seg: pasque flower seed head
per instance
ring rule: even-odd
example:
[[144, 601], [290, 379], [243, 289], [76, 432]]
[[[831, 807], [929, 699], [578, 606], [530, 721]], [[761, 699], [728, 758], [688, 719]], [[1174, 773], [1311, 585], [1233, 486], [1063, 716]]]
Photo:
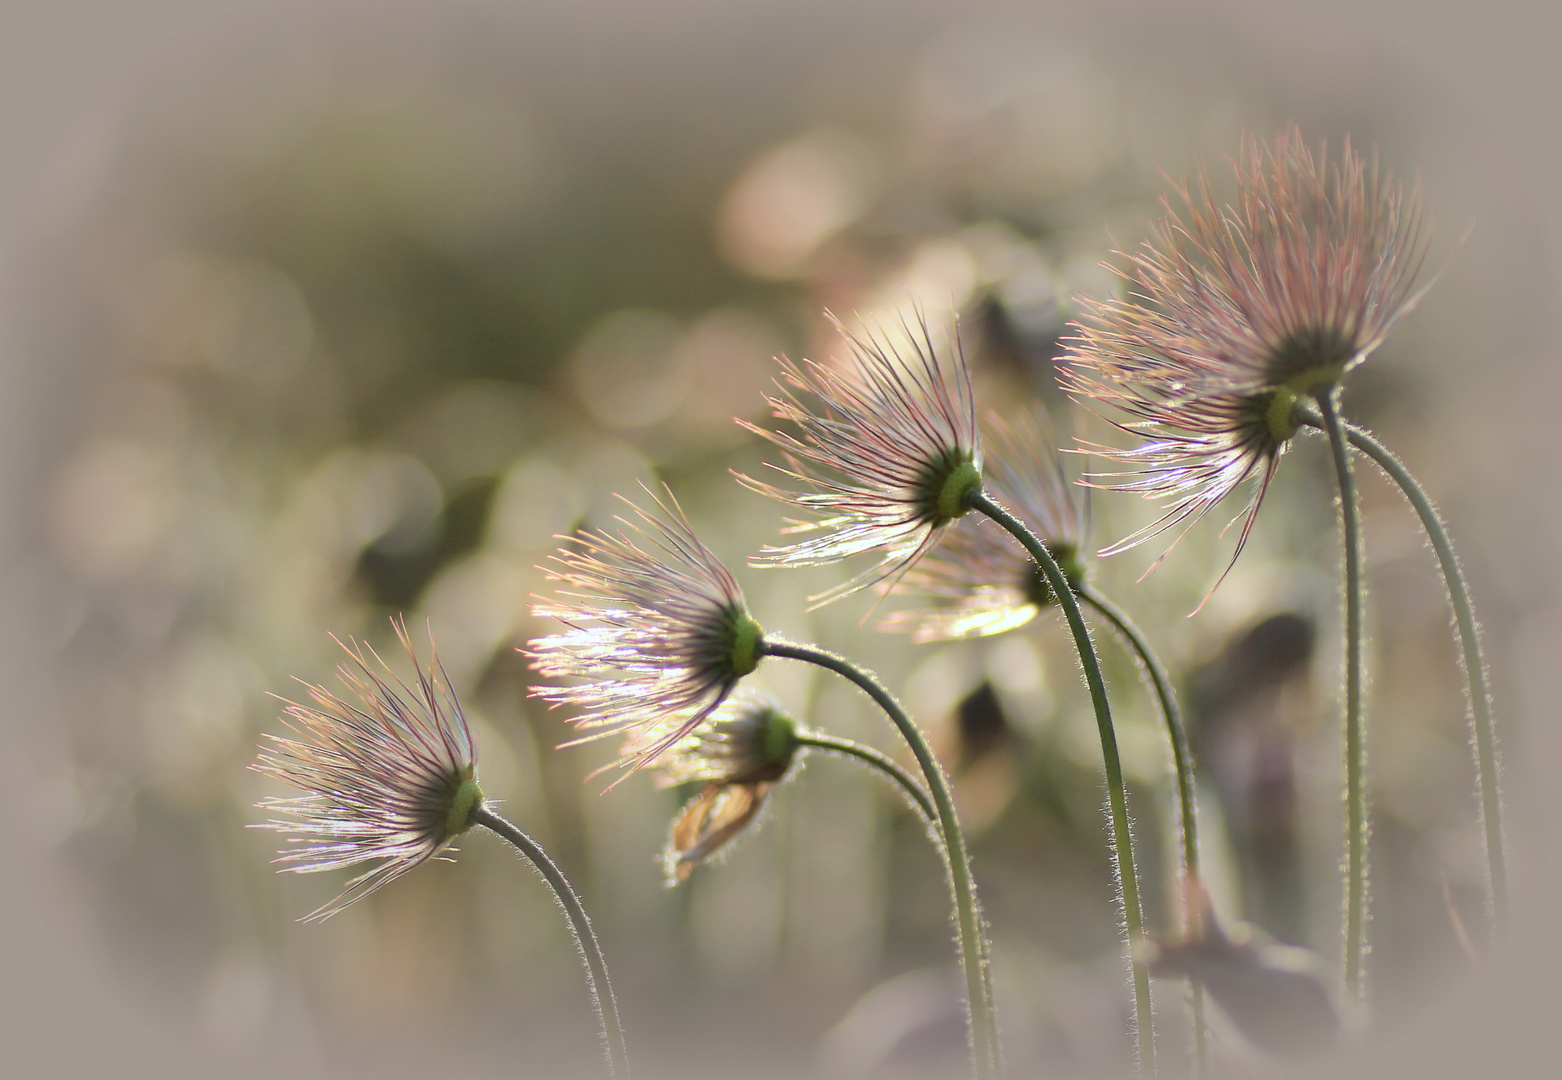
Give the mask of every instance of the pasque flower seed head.
[[1163, 199], [1165, 214], [1123, 271], [1131, 292], [1125, 300], [1084, 300], [1085, 313], [1073, 326], [1063, 383], [1078, 399], [1101, 408], [1119, 429], [1141, 441], [1125, 449], [1088, 444], [1089, 451], [1126, 465], [1125, 471], [1092, 474], [1092, 485], [1168, 501], [1169, 507], [1157, 520], [1102, 551], [1103, 556], [1126, 550], [1176, 527], [1192, 525], [1248, 478], [1258, 487], [1244, 512], [1233, 562], [1245, 544], [1282, 452], [1296, 429], [1291, 410], [1301, 396], [1326, 392], [1379, 345], [1426, 290], [1416, 284], [1425, 257], [1420, 198], [1379, 168], [1375, 153], [1365, 160], [1346, 141], [1338, 160], [1329, 161], [1323, 147], [1315, 157], [1292, 124], [1270, 143], [1247, 138], [1232, 165], [1237, 189], [1234, 203], [1220, 206], [1207, 173], [1177, 190], [1182, 212]]
[[541, 676], [572, 681], [534, 685], [530, 693], [552, 704], [577, 707], [576, 726], [589, 732], [576, 742], [653, 727], [676, 715], [681, 721], [644, 746], [640, 765], [651, 761], [694, 728], [756, 667], [762, 653], [762, 633], [731, 573], [698, 539], [670, 491], [663, 499], [647, 490], [658, 511], [653, 514], [626, 500], [636, 519], [619, 519], [625, 527], [615, 536], [602, 532], [582, 532], [542, 568], [560, 587], [555, 598], [533, 605], [534, 616], [558, 620], [567, 630], [533, 640], [523, 651]]
[[476, 778], [476, 750], [459, 702], [435, 654], [426, 669], [420, 667], [403, 622], [396, 621], [395, 629], [417, 672], [416, 686], [409, 687], [369, 648], [351, 640], [343, 645], [351, 661], [338, 667], [338, 677], [351, 693], [342, 698], [319, 686], [305, 684], [312, 704], [288, 703], [283, 718], [300, 738], [271, 735], [251, 769], [309, 793], [301, 797], [264, 799], [258, 807], [290, 818], [256, 825], [287, 834], [291, 845], [277, 860], [285, 870], [303, 873], [328, 871], [379, 860], [379, 864], [349, 882], [343, 893], [305, 918], [313, 921], [327, 918], [447, 849], [454, 839], [469, 828], [484, 799]]
[[[992, 635], [1024, 625], [1056, 600], [1044, 575], [1016, 539], [990, 519], [974, 515], [951, 526], [937, 548], [902, 577], [893, 591], [925, 595], [939, 602], [935, 608], [896, 611], [882, 623], [886, 630], [911, 630], [916, 641], [923, 642]], [[1012, 512], [1044, 543], [1072, 582], [1082, 581], [1084, 569], [1081, 560], [1084, 531], [1078, 501], [1061, 468], [1054, 430], [1044, 409], [1037, 407], [1011, 425], [994, 416], [988, 417], [986, 491]]]
[[907, 327], [910, 349], [896, 351], [882, 334], [856, 335], [841, 328], [850, 356], [838, 367], [807, 360], [797, 364], [783, 357], [781, 391], [769, 399], [776, 418], [797, 425], [797, 434], [744, 425], [781, 448], [787, 466], [770, 466], [792, 483], [781, 487], [738, 474], [739, 480], [751, 489], [808, 511], [815, 520], [796, 524], [789, 532], [817, 534], [787, 546], [769, 547], [752, 562], [757, 566], [807, 566], [831, 563], [862, 553], [879, 552], [879, 562], [849, 581], [810, 599], [822, 604], [895, 577], [928, 552], [949, 524], [968, 513], [968, 498], [981, 487], [982, 456], [969, 374], [956, 335], [950, 363], [941, 363], [929, 328], [924, 320], [914, 329]]

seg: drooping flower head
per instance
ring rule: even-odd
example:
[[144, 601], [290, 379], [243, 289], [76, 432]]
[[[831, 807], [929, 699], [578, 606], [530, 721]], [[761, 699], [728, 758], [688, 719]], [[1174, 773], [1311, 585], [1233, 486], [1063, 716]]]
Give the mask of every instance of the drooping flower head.
[[[788, 466], [771, 466], [802, 489], [776, 486], [739, 474], [738, 479], [753, 490], [809, 511], [815, 520], [795, 524], [791, 531], [817, 534], [787, 546], [767, 547], [753, 566], [807, 566], [831, 563], [863, 552], [880, 552], [879, 562], [846, 583], [810, 599], [823, 604], [901, 574], [934, 545], [944, 528], [967, 512], [969, 495], [980, 489], [982, 457], [969, 374], [956, 334], [950, 361], [941, 364], [925, 319], [915, 330], [905, 326], [910, 346], [897, 352], [882, 333], [858, 335], [840, 329], [849, 347], [849, 357], [839, 368], [804, 359], [799, 365], [783, 357], [779, 395], [768, 398], [776, 418], [796, 424], [798, 434], [744, 425], [781, 448]], [[799, 399], [797, 390], [814, 400], [812, 405]]]
[[310, 794], [301, 797], [264, 799], [258, 808], [290, 817], [256, 825], [288, 834], [291, 845], [276, 860], [285, 870], [303, 873], [329, 871], [379, 860], [379, 864], [350, 881], [342, 894], [304, 918], [306, 922], [325, 919], [439, 854], [470, 826], [484, 799], [476, 779], [476, 751], [459, 702], [433, 650], [427, 669], [420, 667], [403, 622], [394, 621], [396, 632], [418, 672], [415, 687], [406, 685], [373, 650], [354, 641], [343, 645], [351, 660], [338, 667], [338, 677], [350, 693], [344, 699], [319, 686], [305, 684], [312, 704], [287, 703], [283, 720], [300, 738], [269, 735], [252, 769]]
[[1347, 137], [1339, 160], [1328, 161], [1325, 147], [1314, 157], [1293, 124], [1269, 144], [1248, 137], [1232, 165], [1238, 190], [1234, 204], [1218, 206], [1207, 172], [1177, 191], [1183, 214], [1164, 198], [1165, 215], [1122, 273], [1132, 287], [1128, 300], [1086, 300], [1084, 317], [1074, 323], [1064, 384], [1077, 398], [1103, 407], [1116, 425], [1142, 441], [1129, 449], [1089, 446], [1090, 450], [1128, 466], [1127, 471], [1093, 474], [1096, 486], [1169, 502], [1158, 520], [1100, 552], [1119, 553], [1175, 527], [1192, 525], [1244, 481], [1256, 477], [1257, 488], [1244, 513], [1236, 554], [1242, 549], [1284, 448], [1296, 430], [1291, 411], [1300, 397], [1328, 392], [1379, 344], [1426, 290], [1415, 286], [1425, 256], [1419, 191], [1407, 192], [1393, 175], [1355, 153]]
[[[987, 517], [972, 515], [951, 527], [938, 547], [902, 578], [893, 591], [926, 595], [939, 603], [935, 608], [897, 611], [882, 623], [886, 630], [911, 630], [915, 641], [926, 642], [997, 634], [1024, 625], [1057, 600], [1048, 581], [1016, 539]], [[987, 492], [1014, 513], [1044, 543], [1072, 583], [1083, 580], [1082, 548], [1084, 531], [1080, 509], [1060, 463], [1055, 433], [1044, 409], [1039, 406], [1023, 414], [1012, 427], [994, 414], [987, 417], [987, 461], [985, 483]]]
[[1247, 922], [1224, 927], [1218, 923], [1206, 889], [1195, 875], [1185, 876], [1183, 890], [1188, 911], [1188, 932], [1180, 941], [1150, 935], [1144, 952], [1150, 974], [1160, 977], [1190, 977], [1202, 985], [1248, 1040], [1267, 1052], [1290, 1058], [1313, 1056], [1333, 1045], [1342, 1027], [1327, 985], [1323, 959], [1307, 949], [1280, 943]]
[[[677, 816], [663, 861], [672, 884], [687, 880], [695, 866], [714, 856], [755, 821], [771, 788], [788, 774], [800, 746], [798, 726], [768, 694], [742, 688], [655, 761], [660, 787], [704, 780], [706, 786]], [[644, 758], [646, 745], [659, 741], [654, 730], [626, 741], [623, 756], [636, 761]]]
[[523, 651], [541, 676], [572, 681], [563, 685], [534, 685], [529, 692], [554, 706], [569, 705], [581, 710], [572, 722], [589, 733], [567, 745], [636, 729], [649, 729], [676, 715], [680, 720], [644, 746], [639, 764], [649, 763], [698, 725], [756, 667], [762, 652], [762, 633], [730, 571], [697, 539], [677, 502], [668, 491], [665, 500], [647, 490], [659, 513], [651, 513], [624, 499], [638, 520], [619, 519], [625, 528], [616, 535], [584, 531], [541, 568], [561, 586], [555, 600], [541, 600], [532, 607], [534, 616], [557, 619], [569, 629], [534, 640]]

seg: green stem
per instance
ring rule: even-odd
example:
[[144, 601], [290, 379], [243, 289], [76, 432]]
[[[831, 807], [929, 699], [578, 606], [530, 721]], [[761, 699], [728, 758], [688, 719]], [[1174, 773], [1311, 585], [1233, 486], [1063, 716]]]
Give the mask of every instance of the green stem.
[[1147, 968], [1141, 959], [1144, 939], [1143, 918], [1126, 801], [1126, 790], [1105, 686], [1098, 659], [1073, 589], [1051, 553], [1026, 525], [985, 492], [979, 491], [970, 498], [971, 508], [986, 514], [1019, 540], [1046, 577], [1073, 634], [1096, 717], [1106, 773], [1114, 861], [1120, 885], [1120, 901], [1128, 939], [1130, 967], [1134, 993], [1134, 1038], [1136, 1054], [1143, 1068], [1153, 1076], [1156, 1070], [1153, 1019]]
[[[799, 744], [851, 757], [881, 771], [895, 782], [919, 810], [934, 846], [945, 863], [947, 873], [949, 855], [939, 830], [939, 816], [933, 801], [921, 784], [907, 771], [886, 755], [871, 747], [846, 739], [819, 732], [800, 733]], [[984, 963], [982, 970], [987, 1001], [993, 1000], [990, 963]]]
[[[1172, 751], [1177, 789], [1184, 874], [1197, 877], [1199, 873], [1199, 862], [1193, 765], [1187, 737], [1180, 710], [1165, 670], [1141, 633], [1125, 613], [1088, 584], [1082, 583], [1076, 589], [1077, 595], [1107, 620], [1130, 647], [1150, 681], [1159, 703]], [[1199, 1076], [1207, 1075], [1208, 1065], [1202, 986], [1190, 978], [1189, 989], [1193, 1016], [1195, 1057]]]
[[1175, 769], [1184, 868], [1190, 873], [1197, 874], [1199, 865], [1194, 797], [1193, 767], [1183, 721], [1166, 673], [1144, 638], [1124, 612], [1087, 584], [1077, 587], [1077, 595], [1106, 619], [1130, 647], [1148, 677], [1159, 703], [1170, 741]]
[[1347, 808], [1344, 988], [1347, 999], [1360, 1000], [1363, 992], [1363, 968], [1366, 945], [1368, 820], [1366, 782], [1366, 749], [1362, 716], [1363, 672], [1362, 668], [1363, 608], [1359, 503], [1348, 447], [1335, 405], [1333, 388], [1315, 397], [1332, 452], [1339, 489], [1344, 565], [1344, 594], [1346, 613], [1345, 672], [1345, 759]]
[[[1502, 820], [1500, 770], [1486, 669], [1469, 590], [1443, 521], [1422, 487], [1395, 456], [1366, 431], [1346, 423], [1345, 430], [1352, 445], [1365, 454], [1397, 484], [1417, 514], [1436, 554], [1455, 619], [1466, 680], [1465, 692], [1473, 726], [1479, 798], [1488, 871], [1490, 913], [1494, 932], [1506, 924], [1509, 913], [1509, 894]], [[1297, 419], [1313, 427], [1323, 428], [1323, 419], [1307, 410], [1297, 410]]]
[[936, 827], [939, 819], [937, 810], [929, 794], [908, 772], [892, 759], [878, 750], [851, 740], [822, 733], [823, 732], [799, 732], [798, 744], [854, 758], [885, 774], [911, 799], [928, 823]]
[[968, 1019], [975, 1076], [983, 1080], [1001, 1075], [995, 1013], [985, 972], [988, 950], [982, 930], [965, 841], [958, 822], [949, 784], [925, 737], [899, 703], [871, 673], [818, 646], [766, 639], [761, 647], [764, 655], [800, 660], [831, 670], [852, 682], [878, 704], [906, 740], [925, 777], [935, 805], [939, 829], [947, 855], [947, 865], [956, 913], [963, 969], [967, 987]]
[[604, 957], [580, 898], [558, 867], [538, 844], [516, 826], [485, 806], [479, 806], [473, 813], [472, 822], [487, 827], [512, 844], [532, 865], [548, 884], [565, 913], [586, 968], [587, 986], [601, 1027], [610, 1075], [617, 1080], [630, 1080], [622, 1028]]

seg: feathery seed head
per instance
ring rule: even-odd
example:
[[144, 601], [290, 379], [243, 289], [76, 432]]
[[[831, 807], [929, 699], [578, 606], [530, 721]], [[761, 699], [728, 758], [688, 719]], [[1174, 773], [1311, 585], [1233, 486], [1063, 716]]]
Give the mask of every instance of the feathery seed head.
[[[857, 577], [812, 599], [823, 604], [901, 574], [931, 548], [946, 527], [969, 512], [971, 497], [982, 488], [982, 458], [969, 375], [956, 333], [952, 361], [942, 364], [925, 320], [915, 333], [907, 326], [911, 356], [894, 350], [883, 335], [855, 335], [838, 326], [850, 349], [850, 359], [838, 368], [806, 360], [798, 364], [782, 357], [781, 392], [768, 399], [777, 418], [797, 425], [798, 435], [743, 425], [781, 448], [788, 466], [771, 466], [803, 490], [780, 487], [737, 474], [750, 489], [808, 511], [816, 517], [787, 531], [819, 534], [787, 546], [769, 547], [751, 563], [756, 566], [805, 566], [832, 563], [863, 552], [880, 552], [879, 561]], [[799, 398], [797, 390], [816, 401], [812, 407]]]
[[[1057, 600], [1048, 581], [1016, 539], [985, 517], [968, 518], [949, 529], [938, 547], [889, 589], [893, 592], [923, 594], [941, 602], [936, 608], [895, 611], [880, 625], [887, 630], [911, 630], [915, 641], [924, 642], [992, 635], [1023, 625]], [[1080, 510], [1060, 464], [1055, 435], [1048, 415], [1038, 406], [1011, 426], [992, 414], [988, 418], [986, 491], [1022, 520], [1046, 546], [1072, 584], [1083, 582], [1085, 570], [1081, 557], [1083, 530]]]
[[543, 567], [549, 578], [562, 584], [555, 600], [534, 604], [533, 615], [560, 620], [568, 630], [533, 640], [523, 652], [543, 677], [573, 680], [568, 685], [534, 685], [529, 692], [553, 705], [572, 705], [582, 710], [572, 722], [589, 733], [566, 746], [619, 732], [648, 729], [675, 715], [682, 719], [643, 746], [638, 764], [648, 764], [699, 724], [760, 661], [764, 638], [732, 574], [698, 540], [670, 491], [664, 499], [647, 490], [658, 512], [652, 513], [624, 500], [639, 520], [620, 519], [627, 529], [613, 536], [601, 532], [580, 534]]
[[1063, 384], [1078, 399], [1105, 408], [1114, 425], [1141, 441], [1127, 450], [1090, 444], [1088, 450], [1128, 466], [1125, 471], [1092, 474], [1093, 486], [1167, 500], [1170, 506], [1155, 522], [1100, 552], [1108, 556], [1180, 526], [1189, 527], [1247, 479], [1258, 479], [1231, 562], [1241, 551], [1282, 452], [1297, 429], [1291, 413], [1299, 398], [1328, 392], [1379, 344], [1426, 290], [1415, 286], [1425, 257], [1420, 198], [1378, 167], [1375, 153], [1365, 162], [1346, 140], [1339, 160], [1330, 162], [1323, 147], [1315, 158], [1293, 124], [1269, 144], [1248, 137], [1232, 166], [1238, 190], [1234, 204], [1217, 206], [1207, 172], [1177, 191], [1183, 212], [1164, 199], [1165, 215], [1123, 272], [1133, 294], [1126, 300], [1084, 300], [1085, 316], [1074, 323]]
[[302, 797], [264, 799], [258, 807], [294, 818], [260, 823], [255, 826], [289, 834], [290, 847], [276, 860], [285, 870], [304, 873], [326, 871], [378, 860], [379, 864], [350, 881], [342, 894], [306, 917], [304, 921], [323, 920], [440, 853], [471, 826], [484, 797], [476, 779], [476, 752], [460, 704], [435, 653], [427, 669], [420, 668], [403, 621], [392, 621], [399, 638], [418, 672], [416, 687], [408, 687], [373, 650], [354, 641], [343, 643], [351, 662], [338, 667], [338, 677], [351, 693], [346, 700], [319, 686], [305, 684], [312, 704], [287, 703], [283, 721], [300, 736], [297, 740], [271, 735], [251, 769], [309, 793]]

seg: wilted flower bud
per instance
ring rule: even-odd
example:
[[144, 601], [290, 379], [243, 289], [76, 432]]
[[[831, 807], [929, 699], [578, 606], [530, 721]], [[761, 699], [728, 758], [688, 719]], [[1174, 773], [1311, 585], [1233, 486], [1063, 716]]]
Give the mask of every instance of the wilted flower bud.
[[[669, 848], [663, 859], [673, 882], [686, 881], [695, 865], [706, 860], [739, 835], [756, 818], [770, 789], [789, 772], [800, 744], [798, 726], [769, 695], [743, 688], [732, 695], [700, 726], [655, 761], [661, 787], [703, 780], [706, 787], [682, 810], [674, 823]], [[636, 760], [642, 756], [641, 739], [658, 740], [658, 732], [650, 731], [626, 744], [623, 755]]]

